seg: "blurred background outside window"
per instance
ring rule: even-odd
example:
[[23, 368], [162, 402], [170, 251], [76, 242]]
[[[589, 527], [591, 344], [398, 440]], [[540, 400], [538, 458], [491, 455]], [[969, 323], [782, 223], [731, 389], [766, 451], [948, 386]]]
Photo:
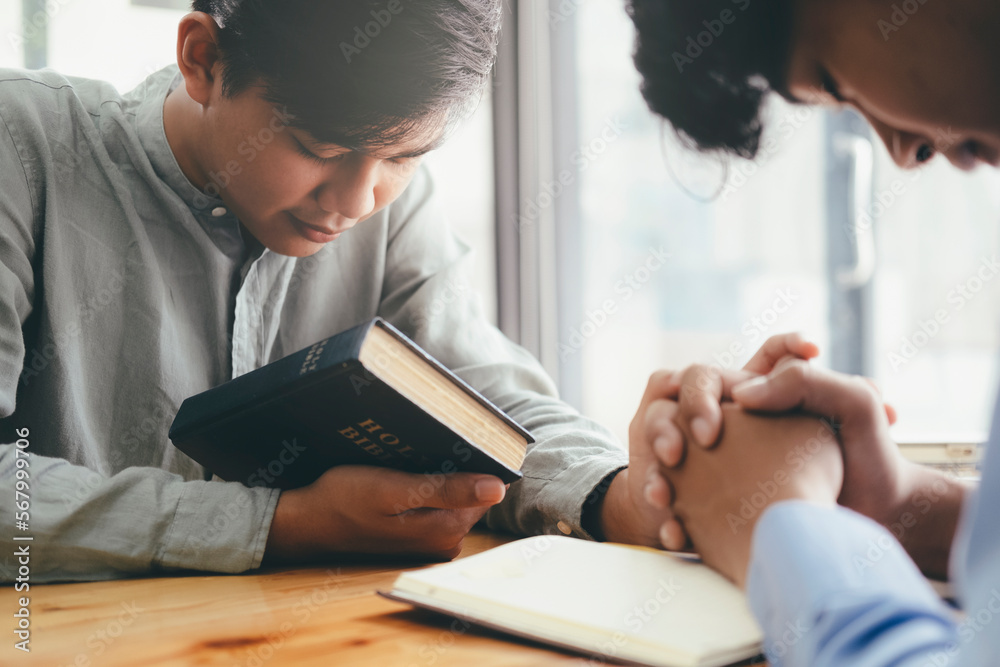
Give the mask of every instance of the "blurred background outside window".
[[[822, 346], [820, 364], [873, 376], [898, 412], [897, 440], [982, 438], [989, 425], [997, 376], [995, 359], [1000, 329], [1000, 277], [997, 273], [1000, 175], [985, 167], [970, 176], [953, 168], [941, 155], [919, 172], [897, 169], [882, 144], [852, 112], [837, 114], [774, 101], [769, 111], [771, 138], [755, 163], [733, 160], [725, 171], [710, 160], [688, 156], [645, 108], [632, 62], [633, 30], [618, 2], [582, 0], [565, 20], [552, 24], [552, 31], [574, 31], [579, 146], [591, 146], [591, 159], [579, 161], [582, 300], [579, 324], [561, 332], [572, 353], [568, 363], [582, 366], [578, 405], [624, 435], [651, 368], [679, 368], [693, 361], [738, 368], [771, 334], [800, 329]], [[661, 268], [644, 272], [655, 247], [673, 253]], [[597, 140], [613, 122], [617, 137], [605, 147]], [[617, 311], [599, 325], [606, 300], [616, 303]], [[846, 257], [830, 256], [837, 246], [846, 246]], [[860, 139], [861, 155], [845, 155]], [[868, 182], [853, 188], [857, 176]]]

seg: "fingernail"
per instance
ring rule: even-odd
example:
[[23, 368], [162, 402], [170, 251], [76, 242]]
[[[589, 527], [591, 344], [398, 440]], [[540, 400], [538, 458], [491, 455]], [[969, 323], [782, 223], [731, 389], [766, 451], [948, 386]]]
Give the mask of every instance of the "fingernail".
[[654, 483], [652, 481], [648, 481], [644, 487], [643, 492], [643, 496], [645, 501], [650, 505], [655, 507], [656, 505], [653, 498]]
[[506, 489], [502, 483], [496, 479], [479, 479], [475, 485], [475, 492], [477, 500], [481, 502], [497, 503], [504, 498]]
[[664, 523], [661, 526], [659, 530], [659, 538], [662, 545], [669, 550], [676, 550], [676, 546], [672, 544], [672, 537], [668, 528], [668, 524]]
[[646, 502], [651, 506], [657, 509], [664, 509], [666, 505], [663, 500], [656, 497], [657, 483], [654, 479], [650, 479], [644, 487], [643, 492], [643, 496]]
[[732, 392], [733, 397], [737, 402], [746, 401], [751, 401], [763, 397], [768, 380], [767, 376], [760, 376], [739, 384], [733, 387]]
[[653, 444], [654, 452], [663, 464], [673, 466], [676, 462], [672, 446], [672, 440], [666, 436], [658, 436]]
[[711, 430], [708, 422], [702, 417], [697, 417], [692, 420], [691, 427], [692, 432], [699, 443], [703, 445], [707, 445], [712, 444], [711, 437]]

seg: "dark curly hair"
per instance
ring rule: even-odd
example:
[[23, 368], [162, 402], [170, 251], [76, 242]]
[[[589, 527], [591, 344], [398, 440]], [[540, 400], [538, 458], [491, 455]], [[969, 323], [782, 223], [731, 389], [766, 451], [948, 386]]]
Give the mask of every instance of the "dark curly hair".
[[768, 91], [776, 91], [786, 97], [785, 82], [793, 21], [791, 0], [628, 0], [627, 10], [638, 32], [634, 61], [643, 78], [642, 93], [651, 110], [667, 119], [684, 142], [703, 152], [725, 152], [751, 159], [758, 152], [762, 130], [761, 109]]
[[229, 97], [262, 83], [267, 101], [287, 108], [291, 124], [310, 133], [318, 141], [353, 148], [388, 146], [414, 133], [448, 128], [473, 109], [488, 81], [495, 60], [502, 14], [502, 0], [193, 0], [192, 9], [210, 14], [219, 26], [219, 45], [223, 67], [223, 92]]

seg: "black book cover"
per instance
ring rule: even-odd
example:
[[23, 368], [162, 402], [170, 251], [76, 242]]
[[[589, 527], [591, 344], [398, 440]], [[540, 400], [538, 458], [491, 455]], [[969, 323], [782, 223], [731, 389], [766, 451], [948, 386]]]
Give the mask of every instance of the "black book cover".
[[377, 318], [183, 401], [168, 434], [174, 445], [226, 481], [239, 481], [249, 486], [266, 486], [286, 489], [306, 486], [334, 465], [353, 464], [377, 465], [420, 473], [478, 472], [492, 474], [509, 483], [521, 478], [521, 474], [477, 448], [367, 370], [358, 359], [361, 348], [372, 326], [382, 326], [432, 365], [453, 379], [483, 407], [504, 419], [530, 443], [534, 438], [505, 414], [382, 319]]

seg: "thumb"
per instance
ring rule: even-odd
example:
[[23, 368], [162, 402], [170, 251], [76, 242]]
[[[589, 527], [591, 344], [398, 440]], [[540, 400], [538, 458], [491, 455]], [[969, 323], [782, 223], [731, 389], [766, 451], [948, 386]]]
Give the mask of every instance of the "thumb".
[[835, 397], [844, 393], [846, 384], [853, 383], [853, 377], [816, 368], [801, 360], [785, 356], [769, 374], [753, 378], [733, 386], [731, 393], [734, 401], [746, 409], [770, 412], [783, 412], [795, 409], [801, 409], [821, 415], [834, 414], [831, 403], [838, 402]]
[[746, 409], [768, 412], [783, 412], [795, 409], [800, 409], [811, 414], [849, 420], [855, 428], [872, 429], [873, 433], [888, 428], [888, 417], [879, 394], [865, 379], [819, 368], [799, 359], [784, 364], [768, 376], [755, 378], [734, 387], [732, 391], [734, 401]]
[[797, 392], [789, 390], [794, 388], [777, 380], [780, 372], [773, 375], [762, 375], [743, 382], [734, 386], [731, 391], [733, 400], [745, 408], [764, 411], [783, 412], [798, 406], [797, 403], [801, 400]]
[[787, 357], [810, 359], [819, 355], [819, 347], [814, 343], [805, 339], [802, 334], [798, 332], [773, 336], [769, 338], [747, 363], [743, 370], [756, 374], [766, 374], [776, 368], [780, 361]]
[[455, 473], [443, 476], [444, 483], [435, 486], [433, 492], [420, 503], [420, 507], [443, 509], [459, 509], [491, 506], [497, 504], [506, 496], [506, 486], [499, 478], [489, 475], [466, 473]]

